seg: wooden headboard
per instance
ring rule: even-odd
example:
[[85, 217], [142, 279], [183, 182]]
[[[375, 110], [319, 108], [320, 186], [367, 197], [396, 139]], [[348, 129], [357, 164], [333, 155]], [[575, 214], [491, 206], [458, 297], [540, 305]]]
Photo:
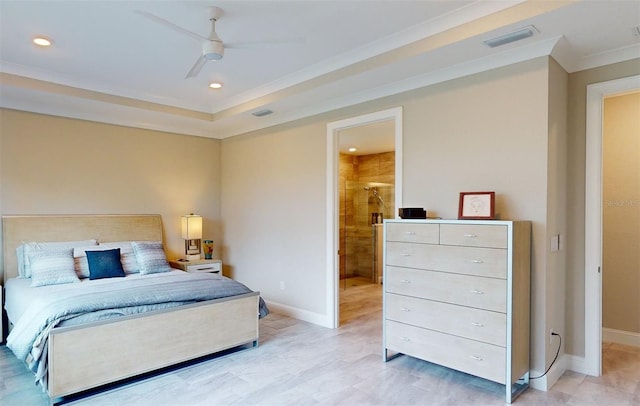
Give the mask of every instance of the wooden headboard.
[[4, 273], [3, 281], [18, 275], [16, 249], [19, 245], [25, 242], [40, 242], [69, 241], [91, 239], [96, 239], [100, 242], [129, 241], [135, 240], [146, 241], [163, 241], [162, 219], [160, 215], [49, 215], [45, 216], [2, 216], [3, 256]]

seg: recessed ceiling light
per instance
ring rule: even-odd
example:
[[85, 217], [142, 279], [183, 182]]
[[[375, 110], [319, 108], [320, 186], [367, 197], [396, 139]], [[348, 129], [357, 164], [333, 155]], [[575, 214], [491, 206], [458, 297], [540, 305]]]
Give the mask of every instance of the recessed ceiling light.
[[347, 150], [350, 152], [355, 152], [358, 150], [354, 147], [351, 147]]
[[210, 88], [214, 89], [218, 89], [222, 88], [222, 83], [218, 82], [211, 82], [209, 85]]
[[33, 43], [41, 47], [46, 47], [51, 46], [52, 42], [51, 40], [45, 37], [42, 37], [41, 36], [33, 38]]

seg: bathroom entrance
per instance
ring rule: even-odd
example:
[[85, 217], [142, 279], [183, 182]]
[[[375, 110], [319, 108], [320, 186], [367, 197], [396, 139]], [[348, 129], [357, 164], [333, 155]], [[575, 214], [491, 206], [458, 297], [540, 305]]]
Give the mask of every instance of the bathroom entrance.
[[[382, 249], [383, 219], [394, 218], [395, 208], [395, 174], [394, 127], [393, 120], [351, 128], [340, 132], [339, 191], [340, 217], [340, 250], [340, 281], [339, 288], [343, 290], [364, 285], [382, 283]], [[368, 138], [367, 134], [380, 134], [379, 138]], [[385, 139], [382, 134], [386, 136], [387, 142], [380, 141]]]
[[[360, 240], [357, 225], [365, 223], [369, 234], [383, 227], [373, 225], [374, 219], [382, 220], [373, 213], [383, 213], [381, 218], [396, 218], [397, 207], [402, 207], [402, 107], [395, 107], [333, 122], [327, 124], [327, 259], [327, 305], [328, 325], [336, 328], [354, 317], [359, 318], [363, 312], [371, 316], [377, 307], [373, 303], [382, 303], [381, 286], [375, 282], [375, 276], [383, 277], [382, 271], [375, 271], [370, 264], [368, 273], [362, 271], [367, 284], [358, 286], [355, 278], [347, 278], [347, 264], [357, 263], [359, 269], [361, 261], [358, 256], [360, 246], [349, 241]], [[357, 199], [366, 199], [367, 211], [356, 209]], [[365, 237], [367, 249], [373, 252], [373, 237]], [[345, 309], [345, 319], [342, 319], [341, 300], [348, 299]], [[366, 262], [373, 264], [374, 258], [370, 257]], [[379, 270], [383, 265], [378, 261]], [[354, 300], [358, 308], [354, 309]]]

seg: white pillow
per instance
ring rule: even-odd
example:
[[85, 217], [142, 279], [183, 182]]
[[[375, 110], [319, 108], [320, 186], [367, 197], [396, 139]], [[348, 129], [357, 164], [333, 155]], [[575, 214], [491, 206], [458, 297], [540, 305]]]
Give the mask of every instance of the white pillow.
[[151, 242], [135, 241], [131, 243], [140, 270], [140, 274], [150, 274], [155, 273], [168, 272], [172, 270], [166, 258], [163, 248], [162, 242]]
[[16, 254], [18, 258], [18, 272], [20, 277], [27, 278], [31, 278], [31, 269], [29, 255], [32, 252], [40, 250], [53, 250], [70, 249], [84, 246], [97, 245], [97, 239], [91, 239], [89, 240], [54, 242], [30, 242], [24, 243], [16, 249]]
[[68, 249], [55, 251], [51, 250], [36, 250], [28, 254], [31, 270], [31, 286], [34, 287], [49, 285], [80, 282], [75, 272], [74, 266], [73, 249]]
[[99, 243], [99, 246], [105, 249], [111, 249], [120, 248], [121, 256], [121, 261], [124, 270], [126, 274], [130, 274], [139, 273], [139, 267], [132, 245], [132, 241], [118, 241], [120, 242], [115, 242]]

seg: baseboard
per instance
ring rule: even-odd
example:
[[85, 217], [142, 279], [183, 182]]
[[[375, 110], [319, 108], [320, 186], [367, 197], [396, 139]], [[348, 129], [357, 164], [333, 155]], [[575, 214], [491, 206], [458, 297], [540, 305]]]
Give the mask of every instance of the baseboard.
[[332, 320], [324, 314], [320, 314], [304, 310], [275, 302], [269, 301], [268, 300], [267, 305], [271, 312], [283, 315], [324, 327], [333, 328]]
[[587, 375], [591, 375], [590, 374], [587, 367], [586, 360], [585, 356], [578, 356], [569, 354], [565, 354], [566, 369]]
[[603, 328], [602, 333], [603, 341], [607, 342], [611, 342], [620, 344], [633, 346], [640, 347], [640, 333], [630, 332], [626, 331], [607, 328]]
[[[549, 370], [546, 375], [540, 378], [530, 380], [530, 387], [539, 390], [544, 391], [548, 391], [558, 380], [562, 376], [566, 370], [566, 362], [565, 355], [562, 355], [557, 361]], [[536, 371], [531, 371], [529, 376], [538, 376], [544, 372], [542, 371], [538, 372]]]

